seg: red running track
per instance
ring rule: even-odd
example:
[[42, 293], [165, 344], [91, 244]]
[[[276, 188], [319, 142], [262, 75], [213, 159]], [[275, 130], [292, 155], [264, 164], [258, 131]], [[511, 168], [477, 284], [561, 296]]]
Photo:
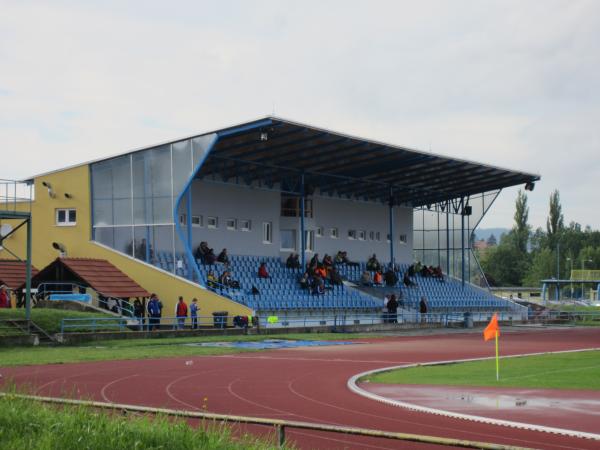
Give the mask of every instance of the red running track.
[[[558, 449], [578, 448], [597, 449], [600, 442], [477, 423], [409, 411], [366, 399], [349, 391], [345, 383], [354, 374], [371, 369], [402, 364], [490, 356], [494, 346], [483, 341], [479, 332], [422, 336], [404, 336], [367, 340], [357, 345], [271, 350], [258, 353], [221, 356], [119, 361], [21, 367], [0, 369], [5, 380], [12, 379], [19, 385], [29, 385], [31, 390], [39, 395], [81, 397], [104, 401], [193, 410], [206, 409], [210, 412], [316, 422], [499, 443], [537, 448]], [[600, 345], [600, 329], [575, 329], [503, 332], [500, 351], [503, 355], [591, 348]], [[379, 439], [354, 437], [299, 430], [289, 430], [285, 434], [301, 448], [372, 449], [425, 448], [432, 446]]]

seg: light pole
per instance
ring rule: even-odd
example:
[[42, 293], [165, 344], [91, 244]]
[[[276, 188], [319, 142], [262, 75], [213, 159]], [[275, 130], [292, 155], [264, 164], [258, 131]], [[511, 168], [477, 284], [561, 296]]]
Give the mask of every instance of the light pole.
[[570, 274], [569, 276], [571, 281], [570, 286], [570, 297], [572, 301], [573, 299], [573, 280], [572, 276], [573, 266], [573, 259], [570, 257], [566, 258], [566, 260], [570, 262]]
[[582, 272], [581, 277], [582, 275], [581, 292], [581, 300], [583, 300], [584, 292], [584, 285], [583, 280], [584, 274], [583, 274], [585, 262], [593, 262], [593, 260], [591, 259], [582, 259]]

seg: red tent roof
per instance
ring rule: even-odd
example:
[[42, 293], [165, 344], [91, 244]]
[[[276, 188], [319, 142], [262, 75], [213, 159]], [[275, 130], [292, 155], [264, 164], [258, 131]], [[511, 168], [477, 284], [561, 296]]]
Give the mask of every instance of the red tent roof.
[[37, 278], [45, 277], [53, 273], [53, 268], [57, 265], [63, 265], [93, 289], [104, 296], [117, 298], [140, 297], [149, 297], [150, 293], [144, 289], [131, 278], [108, 261], [100, 259], [76, 258], [58, 258], [41, 271]]
[[[10, 289], [16, 289], [25, 284], [26, 280], [26, 263], [22, 261], [0, 259], [0, 285], [4, 284]], [[31, 273], [32, 277], [38, 273], [38, 270], [32, 266]]]

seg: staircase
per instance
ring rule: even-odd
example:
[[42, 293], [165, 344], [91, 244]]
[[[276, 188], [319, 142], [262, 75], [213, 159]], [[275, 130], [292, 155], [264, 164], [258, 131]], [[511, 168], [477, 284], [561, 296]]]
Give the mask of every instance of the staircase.
[[7, 319], [4, 321], [5, 325], [4, 329], [10, 331], [11, 327], [16, 335], [27, 335], [37, 337], [37, 344], [33, 345], [52, 344], [56, 343], [56, 339], [32, 321], [28, 321], [24, 319]]

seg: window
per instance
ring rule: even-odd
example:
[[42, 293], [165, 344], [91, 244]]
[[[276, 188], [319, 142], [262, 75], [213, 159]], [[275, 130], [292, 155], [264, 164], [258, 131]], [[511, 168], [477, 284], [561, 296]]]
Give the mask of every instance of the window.
[[324, 233], [323, 227], [317, 227], [316, 232], [315, 230], [316, 236], [317, 237], [319, 238], [323, 237], [323, 231]]
[[237, 228], [237, 220], [233, 218], [230, 218], [226, 220], [226, 226], [227, 230], [230, 230], [235, 231]]
[[305, 247], [306, 251], [311, 252], [313, 252], [315, 247], [314, 246], [314, 237], [315, 235], [314, 230], [305, 230]]
[[267, 244], [271, 244], [272, 242], [272, 223], [270, 222], [264, 222], [263, 225], [263, 243]]
[[355, 240], [356, 238], [356, 230], [348, 230], [348, 239]]
[[203, 225], [203, 220], [202, 216], [192, 216], [191, 218], [191, 222], [193, 227], [202, 227]]
[[180, 214], [179, 217], [179, 221], [180, 225], [184, 225], [183, 226], [187, 225], [187, 215], [185, 214]]
[[333, 239], [338, 239], [339, 236], [339, 232], [338, 228], [331, 228], [330, 231], [330, 237]]
[[207, 228], [215, 229], [218, 228], [218, 219], [219, 218], [210, 216], [208, 217], [207, 218]]
[[381, 240], [380, 236], [380, 232], [376, 232], [375, 235], [375, 240], [379, 242]]
[[281, 250], [288, 251], [296, 251], [296, 230], [287, 229], [283, 229], [280, 231], [281, 245]]
[[359, 230], [358, 235], [358, 239], [364, 241], [366, 238], [366, 231], [364, 230]]
[[369, 240], [374, 241], [375, 239], [375, 233], [374, 231], [370, 231], [369, 234]]
[[76, 225], [76, 209], [56, 209], [56, 226], [72, 226]]
[[[300, 217], [300, 197], [296, 196], [281, 195], [281, 217]], [[305, 198], [304, 205], [305, 211], [305, 218], [313, 218], [313, 201], [309, 198]]]
[[407, 235], [405, 234], [401, 234], [400, 236], [399, 234], [399, 239], [402, 244], [406, 244], [407, 242]]
[[251, 231], [251, 220], [247, 219], [242, 219], [244, 220], [240, 220], [240, 222], [239, 229], [242, 231], [247, 231], [245, 232]]

